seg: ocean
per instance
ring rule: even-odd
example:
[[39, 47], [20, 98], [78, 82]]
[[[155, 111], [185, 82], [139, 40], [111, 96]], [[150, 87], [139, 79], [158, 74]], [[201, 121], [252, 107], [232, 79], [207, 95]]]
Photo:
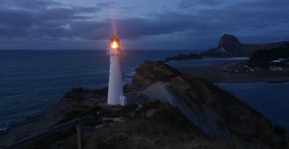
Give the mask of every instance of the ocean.
[[[11, 126], [38, 114], [42, 111], [50, 104], [59, 101], [65, 93], [74, 88], [89, 88], [94, 89], [106, 87], [108, 83], [109, 65], [109, 58], [105, 50], [10, 50], [0, 50], [0, 130], [5, 130]], [[275, 123], [279, 123], [289, 131], [289, 92], [285, 89], [289, 89], [289, 83], [277, 83], [273, 84], [265, 83], [246, 83], [242, 84], [238, 83], [233, 84], [219, 83], [217, 85], [227, 90], [256, 109]], [[125, 52], [121, 58], [123, 78], [124, 83], [130, 82], [134, 74], [134, 70], [145, 60], [162, 60], [166, 57], [179, 53], [184, 53], [197, 52], [199, 51], [169, 50], [171, 51], [157, 50], [132, 50]], [[178, 61], [167, 63], [173, 66], [197, 66], [208, 65], [216, 61], [225, 59], [206, 58], [199, 60]]]
[[270, 83], [260, 82], [256, 82], [254, 83], [217, 83], [216, 85], [228, 91], [234, 95], [248, 104], [259, 112], [264, 116], [270, 120], [271, 120], [273, 124], [279, 124], [289, 132], [289, 82], [281, 83]]
[[[49, 104], [57, 102], [67, 92], [73, 88], [92, 88], [94, 89], [106, 87], [108, 85], [109, 63], [109, 58], [105, 50], [9, 50], [0, 50], [0, 130], [4, 130], [11, 126], [32, 116], [36, 115], [45, 109]], [[172, 51], [152, 50], [134, 50], [130, 51], [125, 51], [121, 58], [123, 78], [124, 83], [129, 82], [134, 74], [134, 69], [138, 67], [145, 60], [161, 60], [168, 56], [178, 53], [189, 53], [193, 51], [176, 50]]]

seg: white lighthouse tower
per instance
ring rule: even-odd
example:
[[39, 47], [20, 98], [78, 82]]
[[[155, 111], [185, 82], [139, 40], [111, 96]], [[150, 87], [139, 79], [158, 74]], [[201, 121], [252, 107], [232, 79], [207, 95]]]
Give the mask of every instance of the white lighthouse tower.
[[122, 77], [120, 63], [119, 57], [121, 54], [120, 48], [120, 44], [119, 39], [115, 36], [113, 36], [110, 41], [110, 47], [107, 53], [110, 57], [110, 63], [109, 76], [108, 95], [107, 105], [112, 106], [117, 106], [121, 105], [123, 106], [127, 104], [127, 100], [125, 96], [123, 94]]

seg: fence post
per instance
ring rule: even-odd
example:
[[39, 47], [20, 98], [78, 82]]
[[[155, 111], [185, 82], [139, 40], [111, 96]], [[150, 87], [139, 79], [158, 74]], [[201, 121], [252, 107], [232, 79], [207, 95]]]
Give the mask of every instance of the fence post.
[[76, 127], [77, 131], [77, 139], [78, 149], [82, 149], [82, 137], [81, 124], [80, 120], [78, 120], [78, 123]]

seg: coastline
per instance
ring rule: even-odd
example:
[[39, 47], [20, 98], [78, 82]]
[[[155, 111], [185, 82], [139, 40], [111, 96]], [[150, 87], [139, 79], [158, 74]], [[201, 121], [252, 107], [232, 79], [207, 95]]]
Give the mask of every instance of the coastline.
[[229, 71], [223, 72], [231, 65], [233, 65], [241, 61], [239, 60], [223, 60], [216, 62], [209, 65], [201, 66], [178, 66], [174, 68], [178, 69], [181, 73], [188, 74], [204, 78], [214, 83], [250, 83], [257, 82], [276, 83], [282, 83], [289, 82], [289, 76], [255, 76], [242, 73], [233, 73], [227, 72]]
[[[71, 113], [81, 110], [88, 111], [96, 113], [93, 109], [93, 105], [98, 105], [105, 102], [106, 98], [106, 89], [97, 90], [77, 89], [73, 89], [73, 90], [65, 94], [61, 100], [57, 103], [48, 107], [44, 112], [39, 115], [39, 117], [33, 118], [29, 120], [16, 126], [9, 129], [6, 133], [1, 135], [0, 140], [1, 145], [7, 145], [12, 143], [16, 141], [38, 133], [39, 132], [44, 131], [69, 118], [75, 118], [74, 116], [80, 116], [78, 115], [74, 115], [71, 117]], [[152, 64], [147, 65], [149, 66], [137, 68], [140, 69], [148, 70], [144, 72], [148, 72], [152, 71], [153, 74], [147, 76], [154, 76], [153, 78], [147, 77], [146, 73], [142, 74], [140, 70], [134, 77], [137, 80], [133, 80], [132, 85], [126, 85], [124, 89], [127, 95], [129, 94], [135, 98], [133, 99], [137, 99], [144, 96], [140, 96], [134, 92], [139, 92], [138, 87], [148, 87], [145, 85], [151, 85], [150, 87], [154, 87], [152, 80], [145, 80], [148, 79], [166, 79], [164, 81], [170, 81], [169, 77], [176, 77], [172, 83], [175, 85], [182, 85], [177, 87], [173, 89], [179, 89], [186, 84], [184, 81], [178, 80], [185, 76], [179, 77], [180, 73], [172, 68], [164, 69], [160, 63], [158, 68], [153, 70], [150, 69]], [[224, 68], [223, 67], [228, 62], [224, 63], [220, 63], [208, 66], [203, 66], [204, 71], [198, 71], [199, 69], [192, 68], [188, 70], [196, 76], [197, 75], [191, 71], [194, 70], [197, 72], [202, 73], [206, 72], [205, 69], [209, 69], [206, 74], [214, 75], [214, 71]], [[192, 81], [203, 82], [212, 87], [210, 84], [210, 82], [200, 78], [191, 76]], [[236, 100], [234, 96], [232, 96], [225, 91], [225, 92], [211, 88], [211, 92], [218, 91], [227, 95], [228, 99]], [[201, 97], [207, 97], [207, 92], [198, 92], [202, 93]], [[164, 74], [164, 71], [166, 75], [160, 78], [159, 74]], [[157, 87], [157, 91], [158, 90], [163, 91], [161, 87]], [[242, 102], [240, 102], [238, 108], [242, 107]], [[219, 103], [218, 106], [224, 106], [224, 104]], [[147, 95], [152, 95], [150, 90]], [[223, 100], [216, 100], [216, 102], [220, 102]], [[227, 106], [223, 108], [229, 108], [232, 106]], [[153, 97], [149, 98], [148, 96], [146, 97], [150, 99], [154, 99]], [[203, 100], [203, 98], [198, 98], [198, 100]], [[176, 76], [171, 76], [171, 74], [175, 74]], [[192, 84], [196, 86], [194, 88], [198, 86], [197, 84]], [[181, 92], [185, 90], [180, 90], [177, 92]], [[247, 106], [243, 105], [246, 110]], [[89, 115], [90, 118], [95, 116]], [[145, 94], [145, 90], [141, 93]], [[158, 91], [156, 95], [160, 95]], [[209, 78], [212, 79], [219, 79], [217, 78]], [[251, 120], [246, 122], [251, 123]], [[207, 91], [206, 89], [201, 91]], [[221, 107], [216, 109], [222, 109]], [[204, 124], [210, 124], [209, 122]], [[220, 116], [225, 116], [221, 114]], [[257, 114], [256, 116], [261, 116]], [[254, 114], [254, 112], [250, 114]], [[194, 100], [190, 101], [193, 102]]]
[[[256, 109], [259, 109], [256, 111], [262, 112], [263, 115], [271, 120], [275, 124], [279, 124], [287, 130], [287, 135], [289, 130], [288, 123], [288, 116], [285, 116], [279, 113], [280, 109], [285, 114], [287, 108], [282, 105], [288, 105], [283, 96], [287, 97], [286, 89], [289, 83], [289, 76], [261, 76], [251, 75], [244, 73], [231, 73], [228, 71], [224, 72], [223, 70], [229, 66], [241, 62], [235, 60], [229, 61], [220, 61], [204, 66], [187, 66], [175, 67], [182, 73], [200, 77], [204, 78], [208, 80], [218, 86], [222, 88], [241, 99]], [[267, 86], [259, 90], [261, 84]], [[276, 90], [271, 87], [281, 87]], [[267, 97], [262, 97], [263, 94]], [[281, 86], [285, 86], [283, 89]], [[265, 91], [265, 93], [261, 92]]]

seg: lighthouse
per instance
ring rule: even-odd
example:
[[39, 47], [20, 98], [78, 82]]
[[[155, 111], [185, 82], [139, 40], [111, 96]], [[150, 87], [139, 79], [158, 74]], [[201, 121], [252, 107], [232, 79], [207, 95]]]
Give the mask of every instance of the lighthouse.
[[107, 105], [110, 106], [123, 106], [127, 104], [127, 100], [125, 96], [123, 95], [122, 76], [121, 71], [121, 67], [119, 58], [121, 54], [120, 45], [119, 39], [114, 35], [111, 39], [110, 42], [110, 47], [107, 53], [109, 55], [110, 59], [109, 78], [108, 90], [108, 94]]

